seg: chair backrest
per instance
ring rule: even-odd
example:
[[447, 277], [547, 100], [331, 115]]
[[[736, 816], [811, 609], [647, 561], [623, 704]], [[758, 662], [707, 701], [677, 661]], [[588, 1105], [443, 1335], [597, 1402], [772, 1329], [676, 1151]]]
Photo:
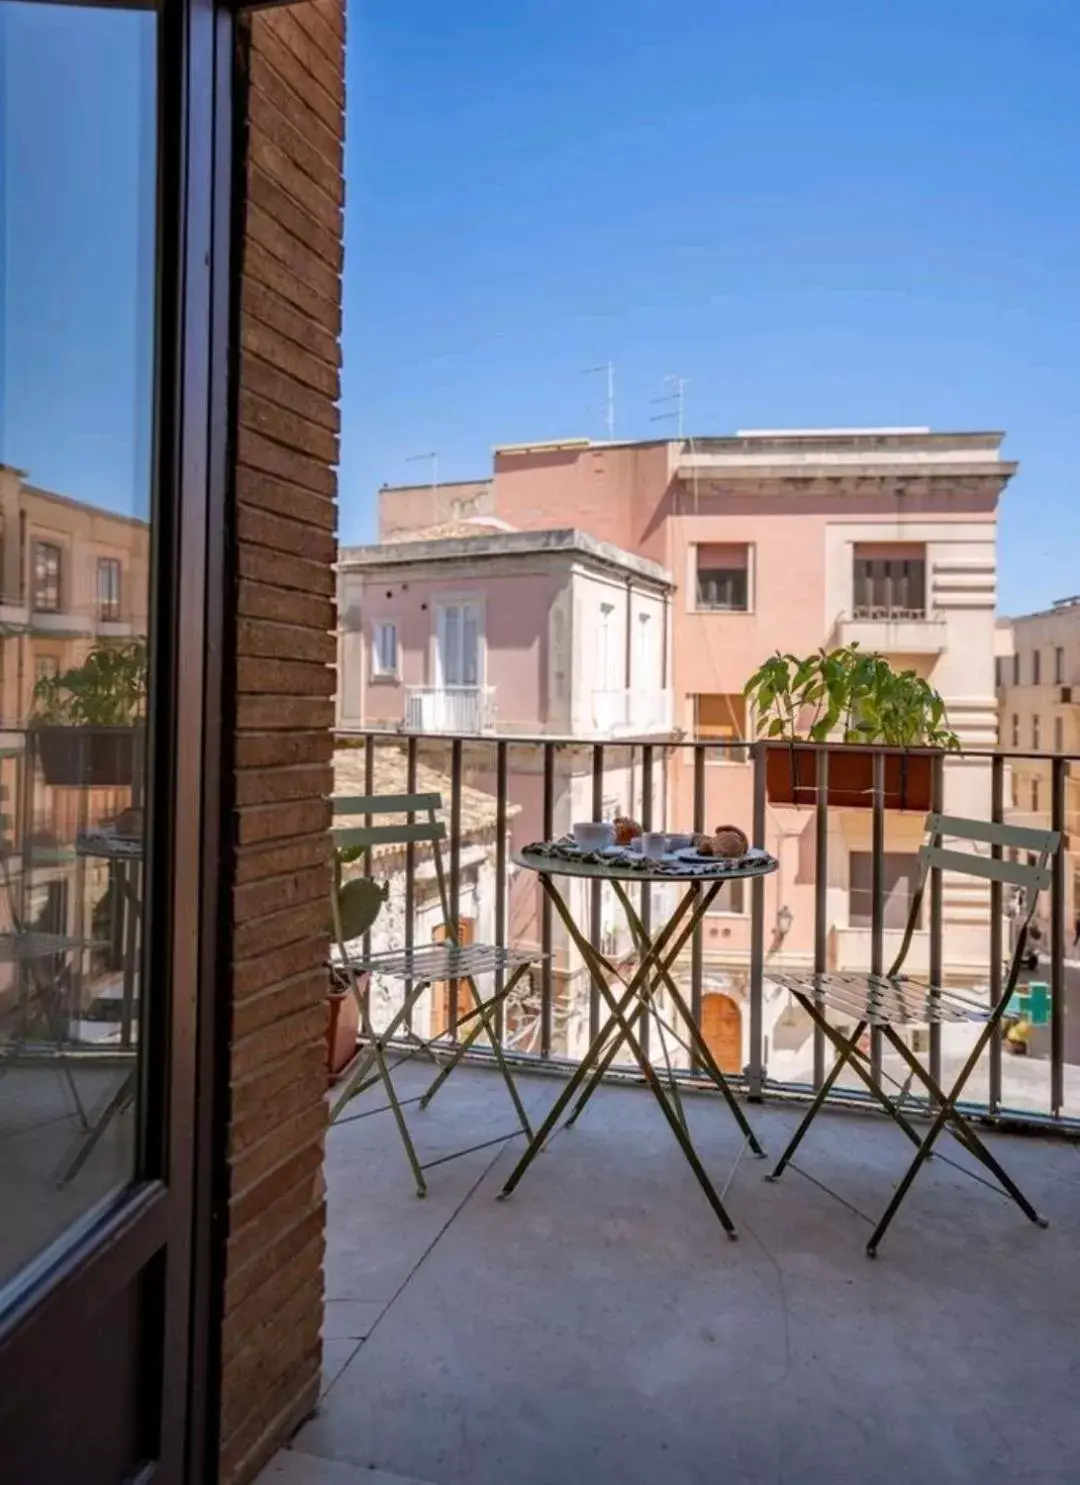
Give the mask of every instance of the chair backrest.
[[[367, 848], [382, 844], [436, 843], [446, 838], [445, 823], [436, 819], [435, 813], [441, 806], [441, 796], [436, 793], [425, 794], [377, 795], [348, 797], [335, 795], [332, 800], [334, 818], [368, 816], [368, 823], [362, 826], [334, 824], [332, 832], [338, 849]], [[390, 814], [427, 814], [427, 820], [410, 823], [370, 824], [371, 818]]]
[[[381, 845], [430, 844], [441, 906], [449, 940], [457, 944], [456, 926], [451, 923], [447, 886], [440, 844], [446, 837], [446, 824], [435, 816], [443, 801], [438, 793], [388, 795], [334, 796], [331, 800], [334, 820], [366, 817], [366, 824], [333, 824], [332, 835], [337, 852], [337, 861], [332, 883], [332, 903], [335, 933], [340, 951], [347, 961], [345, 942], [355, 936], [346, 932], [351, 908], [363, 911], [360, 903], [347, 903], [343, 900], [357, 881], [341, 884], [341, 865], [343, 860], [354, 859], [370, 848]], [[426, 819], [373, 825], [371, 819], [387, 815], [425, 815]]]
[[[921, 868], [901, 946], [889, 974], [897, 974], [909, 948], [918, 919], [929, 871], [938, 869], [1013, 886], [1023, 890], [1025, 910], [1017, 936], [1012, 963], [1007, 980], [1006, 994], [1010, 993], [1017, 974], [1025, 940], [1040, 892], [1050, 886], [1052, 878], [1051, 859], [1060, 847], [1061, 832], [931, 813], [926, 818], [927, 841], [919, 850]], [[994, 854], [984, 854], [976, 850], [957, 850], [941, 845], [943, 839], [962, 840], [989, 847]], [[1007, 859], [1005, 851], [1016, 852], [1018, 860]]]

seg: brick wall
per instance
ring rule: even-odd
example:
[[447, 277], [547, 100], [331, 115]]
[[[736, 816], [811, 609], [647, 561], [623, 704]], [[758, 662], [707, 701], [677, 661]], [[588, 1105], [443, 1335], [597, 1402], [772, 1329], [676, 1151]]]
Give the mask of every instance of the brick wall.
[[227, 1485], [248, 1480], [316, 1402], [319, 1373], [325, 1207], [322, 1168], [325, 1123], [325, 965], [328, 946], [329, 826], [334, 680], [334, 581], [341, 285], [344, 0], [310, 0], [243, 19], [238, 36], [238, 103], [245, 126], [238, 190], [242, 192], [236, 494], [235, 812], [232, 869], [232, 1019], [230, 1045], [229, 1201], [222, 1353], [221, 1475]]

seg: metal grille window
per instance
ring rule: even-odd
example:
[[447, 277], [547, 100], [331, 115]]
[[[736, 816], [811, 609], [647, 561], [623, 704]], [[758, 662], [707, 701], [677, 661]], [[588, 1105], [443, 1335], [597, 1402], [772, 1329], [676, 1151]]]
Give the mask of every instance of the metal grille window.
[[924, 557], [904, 556], [863, 555], [857, 549], [854, 561], [853, 616], [858, 619], [923, 618], [926, 612], [926, 565]]
[[696, 549], [696, 607], [702, 609], [742, 612], [749, 611], [749, 546], [736, 544], [700, 544]]
[[38, 541], [34, 543], [33, 606], [39, 612], [58, 612], [60, 608], [61, 584], [61, 549], [53, 543]]
[[99, 558], [97, 567], [98, 610], [100, 619], [107, 621], [116, 621], [120, 619], [121, 565], [117, 558]]

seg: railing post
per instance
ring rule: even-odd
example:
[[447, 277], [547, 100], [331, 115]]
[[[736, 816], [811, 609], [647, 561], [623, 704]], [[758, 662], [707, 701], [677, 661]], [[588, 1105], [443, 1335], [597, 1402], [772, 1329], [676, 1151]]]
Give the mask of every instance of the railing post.
[[[499, 740], [496, 744], [496, 838], [495, 923], [495, 944], [500, 949], [506, 948], [507, 932], [507, 809], [508, 778], [507, 771], [507, 743]], [[505, 1043], [504, 1002], [499, 998], [495, 1013], [495, 1028], [500, 1044]], [[505, 981], [505, 972], [500, 966], [495, 975], [496, 993], [501, 995]]]
[[[885, 756], [881, 750], [873, 753], [872, 834], [872, 907], [871, 930], [871, 974], [880, 977], [883, 973], [884, 916], [884, 812]], [[882, 1031], [875, 1026], [871, 1032], [871, 1054], [872, 1070], [875, 1080], [879, 1080], [882, 1058]]]
[[[416, 848], [415, 842], [410, 841], [406, 844], [404, 945], [407, 952], [412, 950], [415, 944], [415, 904]], [[407, 743], [406, 762], [406, 792], [413, 796], [417, 791], [417, 737], [410, 736]], [[413, 982], [410, 978], [405, 984], [406, 998], [410, 997], [413, 989]], [[411, 1034], [413, 1027], [411, 1012], [406, 1023], [406, 1030]], [[416, 820], [415, 812], [408, 812], [407, 822], [412, 825]]]
[[1065, 940], [1065, 880], [1066, 858], [1065, 761], [1056, 755], [1051, 762], [1051, 828], [1061, 834], [1061, 846], [1052, 859], [1051, 901], [1051, 1116], [1059, 1118], [1064, 1105], [1064, 1054], [1065, 998], [1064, 954]]
[[[827, 939], [828, 929], [827, 906], [828, 870], [828, 794], [829, 756], [827, 748], [821, 748], [816, 755], [815, 871], [814, 974], [818, 976], [827, 973]], [[821, 1028], [815, 1025], [813, 1041], [813, 1085], [815, 1090], [821, 1087], [825, 1077], [825, 1038]]]
[[[749, 1098], [757, 1101], [763, 1097], [767, 1073], [763, 1060], [764, 899], [764, 877], [755, 877], [751, 886], [751, 945], [749, 1062], [744, 1070]], [[766, 765], [765, 743], [759, 740], [754, 743], [753, 806], [753, 845], [765, 849], [766, 799]]]
[[[541, 1055], [548, 1058], [551, 1053], [553, 1014], [552, 933], [552, 911], [550, 898], [544, 891], [541, 904], [541, 948], [544, 955], [541, 971]], [[546, 842], [554, 836], [554, 744], [545, 741], [543, 747], [543, 837]]]
[[[990, 885], [990, 963], [989, 996], [991, 1009], [997, 1005], [1003, 991], [1003, 956], [1002, 882], [993, 879]], [[1002, 1038], [1000, 1024], [992, 1033], [989, 1050], [989, 1075], [988, 1108], [992, 1115], [999, 1111], [1002, 1099]], [[1004, 757], [995, 753], [991, 765], [991, 819], [993, 824], [1002, 824], [1004, 816]], [[996, 842], [991, 845], [991, 858], [997, 860], [1002, 859], [1002, 846]]]
[[[691, 942], [691, 1011], [695, 1026], [700, 1029], [702, 1020], [703, 946], [701, 923], [693, 931]], [[705, 777], [704, 772], [705, 748], [697, 744], [693, 751], [693, 808], [692, 829], [696, 835], [704, 832], [704, 811]], [[694, 884], [695, 909], [702, 892], [700, 885]], [[696, 1052], [692, 1055], [691, 1066], [696, 1071], [700, 1065]]]
[[[941, 989], [944, 971], [943, 960], [943, 882], [940, 868], [932, 867], [929, 874], [929, 904], [930, 920], [929, 951], [929, 984], [936, 990]], [[936, 814], [944, 813], [944, 759], [939, 753], [932, 761], [931, 809]], [[931, 1076], [939, 1083], [941, 1078], [941, 1022], [931, 1022], [929, 1030], [929, 1052]]]
[[[453, 738], [451, 745], [451, 778], [449, 895], [450, 901], [451, 931], [455, 942], [460, 942], [460, 877], [463, 744], [461, 738]], [[450, 984], [449, 1028], [451, 1040], [457, 1041], [459, 1014], [459, 981], [455, 979]]]
[[[599, 743], [592, 746], [592, 788], [591, 801], [592, 819], [599, 822], [603, 811], [604, 745]], [[595, 879], [590, 885], [590, 943], [594, 949], [601, 950], [602, 926], [602, 883]], [[589, 1024], [589, 1039], [590, 1045], [599, 1033], [600, 1025], [600, 987], [595, 977], [590, 976]]]
[[[645, 744], [642, 748], [642, 826], [644, 831], [651, 831], [653, 824], [653, 747]], [[651, 938], [652, 915], [651, 886], [644, 881], [639, 888], [639, 912], [646, 936]], [[647, 1056], [649, 1051], [650, 1018], [647, 1007], [642, 1005], [638, 1031], [640, 1044]]]

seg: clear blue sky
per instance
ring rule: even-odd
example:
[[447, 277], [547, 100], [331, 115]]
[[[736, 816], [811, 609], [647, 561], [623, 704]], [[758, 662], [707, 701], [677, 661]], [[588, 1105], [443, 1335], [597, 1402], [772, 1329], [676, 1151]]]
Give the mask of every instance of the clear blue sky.
[[485, 473], [492, 443], [603, 432], [599, 382], [581, 369], [611, 359], [617, 364], [617, 436], [654, 437], [665, 426], [648, 422], [666, 373], [687, 375], [687, 431], [709, 435], [747, 426], [900, 424], [1003, 429], [1022, 470], [1004, 498], [1000, 545], [1002, 610], [1023, 611], [1080, 589], [1080, 92], [1080, 5], [1066, 0], [758, 0], [618, 0], [414, 1], [406, 6], [364, 0], [351, 6], [341, 535], [355, 541], [372, 535], [376, 487], [424, 475], [404, 457], [437, 449], [444, 480]]

